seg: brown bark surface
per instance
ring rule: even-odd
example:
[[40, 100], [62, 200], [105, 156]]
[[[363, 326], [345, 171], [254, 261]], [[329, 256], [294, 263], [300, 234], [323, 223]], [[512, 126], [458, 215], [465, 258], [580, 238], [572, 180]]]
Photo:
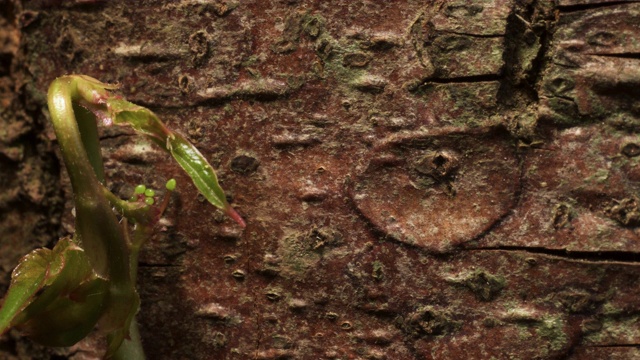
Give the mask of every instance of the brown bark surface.
[[[21, 1], [0, 1], [0, 204], [1, 290], [6, 289], [11, 270], [21, 255], [72, 231], [70, 188], [55, 152], [56, 143], [47, 118], [45, 96], [48, 85], [57, 75], [79, 73], [122, 85], [121, 92], [130, 100], [153, 109], [168, 125], [187, 135], [216, 167], [224, 189], [249, 226], [242, 230], [204, 201], [175, 164], [151, 144], [122, 128], [103, 129], [103, 153], [111, 188], [125, 199], [140, 182], [160, 189], [168, 178], [176, 177], [179, 185], [161, 230], [143, 254], [138, 283], [143, 305], [138, 316], [148, 359], [636, 359], [640, 357], [640, 163], [640, 3], [633, 1], [581, 0], [382, 1], [342, 0]], [[44, 349], [12, 332], [0, 339], [0, 359], [53, 358], [87, 359], [100, 357], [103, 345], [97, 336], [68, 349]]]

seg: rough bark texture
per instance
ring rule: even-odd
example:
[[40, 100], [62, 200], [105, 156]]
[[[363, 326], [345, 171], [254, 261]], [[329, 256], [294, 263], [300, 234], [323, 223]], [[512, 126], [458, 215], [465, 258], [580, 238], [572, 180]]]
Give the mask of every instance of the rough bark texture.
[[[149, 359], [637, 359], [640, 355], [640, 214], [638, 192], [640, 185], [640, 3], [632, 1], [583, 0], [381, 1], [212, 0], [152, 1], [5, 1], [0, 1], [0, 127], [0, 202], [1, 290], [5, 290], [11, 269], [28, 249], [52, 243], [61, 234], [72, 231], [70, 188], [56, 156], [45, 105], [46, 86], [58, 75], [81, 72], [107, 82], [119, 82], [127, 99], [150, 107], [171, 126], [189, 136], [218, 169], [223, 186], [249, 226], [243, 231], [208, 205], [163, 153], [124, 129], [103, 130], [104, 155], [112, 189], [125, 198], [139, 182], [159, 187], [172, 176], [180, 183], [163, 230], [143, 253], [140, 277], [142, 335]], [[0, 340], [0, 358], [90, 358], [99, 357], [103, 344], [93, 337], [69, 349], [45, 350], [12, 332]]]

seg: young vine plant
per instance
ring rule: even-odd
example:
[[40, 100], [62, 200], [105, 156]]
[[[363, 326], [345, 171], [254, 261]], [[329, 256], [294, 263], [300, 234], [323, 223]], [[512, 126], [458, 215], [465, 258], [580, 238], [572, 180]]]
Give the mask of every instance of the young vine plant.
[[120, 199], [107, 188], [98, 135], [98, 123], [108, 126], [128, 126], [149, 139], [170, 154], [187, 174], [204, 197], [243, 227], [245, 223], [238, 213], [229, 205], [212, 167], [201, 153], [180, 134], [171, 130], [150, 110], [127, 101], [113, 92], [118, 86], [103, 83], [86, 75], [66, 75], [53, 80], [48, 91], [48, 107], [62, 156], [71, 181], [75, 211], [75, 232], [73, 236], [60, 239], [52, 249], [42, 248], [33, 251], [22, 258], [12, 273], [10, 285], [0, 309], [0, 336], [13, 327], [35, 341], [50, 346], [71, 346], [86, 337], [95, 327], [108, 338], [105, 358], [134, 360], [145, 359], [135, 318], [140, 302], [135, 286], [140, 247], [151, 237], [154, 228], [169, 203], [170, 195], [177, 185], [174, 179], [167, 181], [164, 198], [159, 201], [154, 190], [138, 184], [129, 200]]

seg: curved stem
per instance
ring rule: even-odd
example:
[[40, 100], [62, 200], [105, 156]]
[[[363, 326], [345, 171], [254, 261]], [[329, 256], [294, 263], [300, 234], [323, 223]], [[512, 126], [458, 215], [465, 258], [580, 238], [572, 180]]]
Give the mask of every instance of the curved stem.
[[[84, 98], [79, 89], [78, 78], [73, 76], [64, 76], [53, 81], [49, 89], [48, 96], [49, 109], [57, 138], [73, 189], [76, 212], [76, 233], [74, 237], [87, 254], [94, 270], [100, 276], [122, 285], [130, 282], [128, 258], [128, 250], [122, 231], [107, 199], [103, 196], [102, 186], [91, 160], [100, 158], [99, 147], [93, 146], [97, 141], [97, 132], [88, 131], [87, 141], [83, 140], [76, 118], [73, 104]], [[103, 171], [100, 163], [98, 174], [102, 175]], [[84, 129], [92, 129], [89, 125]]]
[[[111, 208], [111, 204], [103, 192], [104, 172], [102, 164], [97, 130], [94, 117], [89, 113], [79, 110], [83, 124], [79, 127], [76, 112], [79, 103], [84, 102], [100, 106], [100, 102], [109, 95], [106, 91], [109, 86], [89, 77], [72, 75], [61, 77], [53, 81], [48, 92], [48, 104], [54, 128], [62, 154], [72, 185], [76, 210], [76, 232], [73, 240], [83, 248], [96, 274], [109, 281], [109, 304], [101, 321], [103, 328], [109, 332], [109, 347], [107, 355], [115, 353], [134, 322], [133, 319], [138, 309], [139, 301], [130, 272], [130, 252], [124, 232]], [[127, 346], [141, 349], [139, 338]], [[137, 359], [145, 357], [129, 357], [129, 359]]]
[[[74, 241], [83, 248], [96, 274], [109, 281], [109, 296], [107, 308], [100, 324], [109, 334], [107, 356], [126, 359], [144, 359], [134, 318], [139, 306], [139, 300], [135, 287], [138, 253], [141, 245], [149, 238], [152, 228], [167, 204], [167, 199], [159, 208], [149, 209], [129, 204], [119, 199], [104, 186], [105, 180], [95, 117], [107, 123], [127, 125], [149, 138], [170, 153], [191, 178], [195, 185], [210, 203], [221, 209], [244, 228], [245, 223], [241, 217], [228, 203], [223, 190], [219, 185], [214, 169], [203, 155], [183, 136], [167, 128], [152, 111], [108, 93], [115, 87], [81, 75], [62, 76], [51, 83], [48, 94], [49, 108], [54, 127], [73, 188], [76, 211], [76, 230]], [[126, 227], [121, 227], [112, 208], [113, 206], [136, 224], [134, 238], [129, 241]], [[131, 341], [125, 340], [130, 335]]]

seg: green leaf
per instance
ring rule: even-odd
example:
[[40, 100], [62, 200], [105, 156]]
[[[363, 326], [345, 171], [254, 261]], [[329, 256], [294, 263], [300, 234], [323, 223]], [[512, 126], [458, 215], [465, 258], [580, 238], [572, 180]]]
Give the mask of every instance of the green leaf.
[[216, 174], [211, 166], [201, 153], [190, 143], [179, 134], [175, 133], [167, 139], [168, 148], [171, 154], [179, 164], [191, 178], [195, 185], [208, 201], [218, 208], [225, 209], [229, 206], [226, 201], [224, 192], [218, 183]]
[[0, 310], [0, 334], [3, 334], [12, 324], [15, 317], [32, 302], [34, 296], [44, 285], [51, 258], [51, 250], [47, 249], [36, 249], [22, 258], [12, 274], [10, 286]]
[[102, 315], [104, 310], [105, 299], [108, 293], [108, 284], [106, 280], [97, 278], [79, 284], [73, 291], [56, 298], [43, 309], [33, 314], [29, 314], [29, 319], [16, 327], [33, 340], [47, 346], [71, 346], [87, 336], [93, 329]]
[[209, 202], [215, 206], [221, 209], [241, 226], [245, 226], [244, 220], [240, 216], [228, 203], [224, 192], [218, 183], [217, 177], [212, 167], [196, 147], [189, 142], [178, 133], [174, 133], [167, 138], [167, 146], [171, 154], [183, 169], [191, 178], [196, 187]]
[[35, 341], [51, 346], [70, 346], [84, 337], [92, 330], [103, 313], [108, 293], [108, 282], [96, 276], [92, 270], [86, 254], [68, 238], [62, 238], [52, 250], [40, 249], [34, 251], [25, 257], [14, 271], [10, 288], [2, 310], [5, 327], [15, 326]]
[[106, 102], [109, 114], [114, 123], [120, 125], [126, 125], [130, 126], [137, 132], [147, 136], [158, 143], [162, 147], [166, 149], [166, 138], [172, 133], [159, 119], [152, 111], [141, 106], [132, 103], [118, 97], [111, 97]]

